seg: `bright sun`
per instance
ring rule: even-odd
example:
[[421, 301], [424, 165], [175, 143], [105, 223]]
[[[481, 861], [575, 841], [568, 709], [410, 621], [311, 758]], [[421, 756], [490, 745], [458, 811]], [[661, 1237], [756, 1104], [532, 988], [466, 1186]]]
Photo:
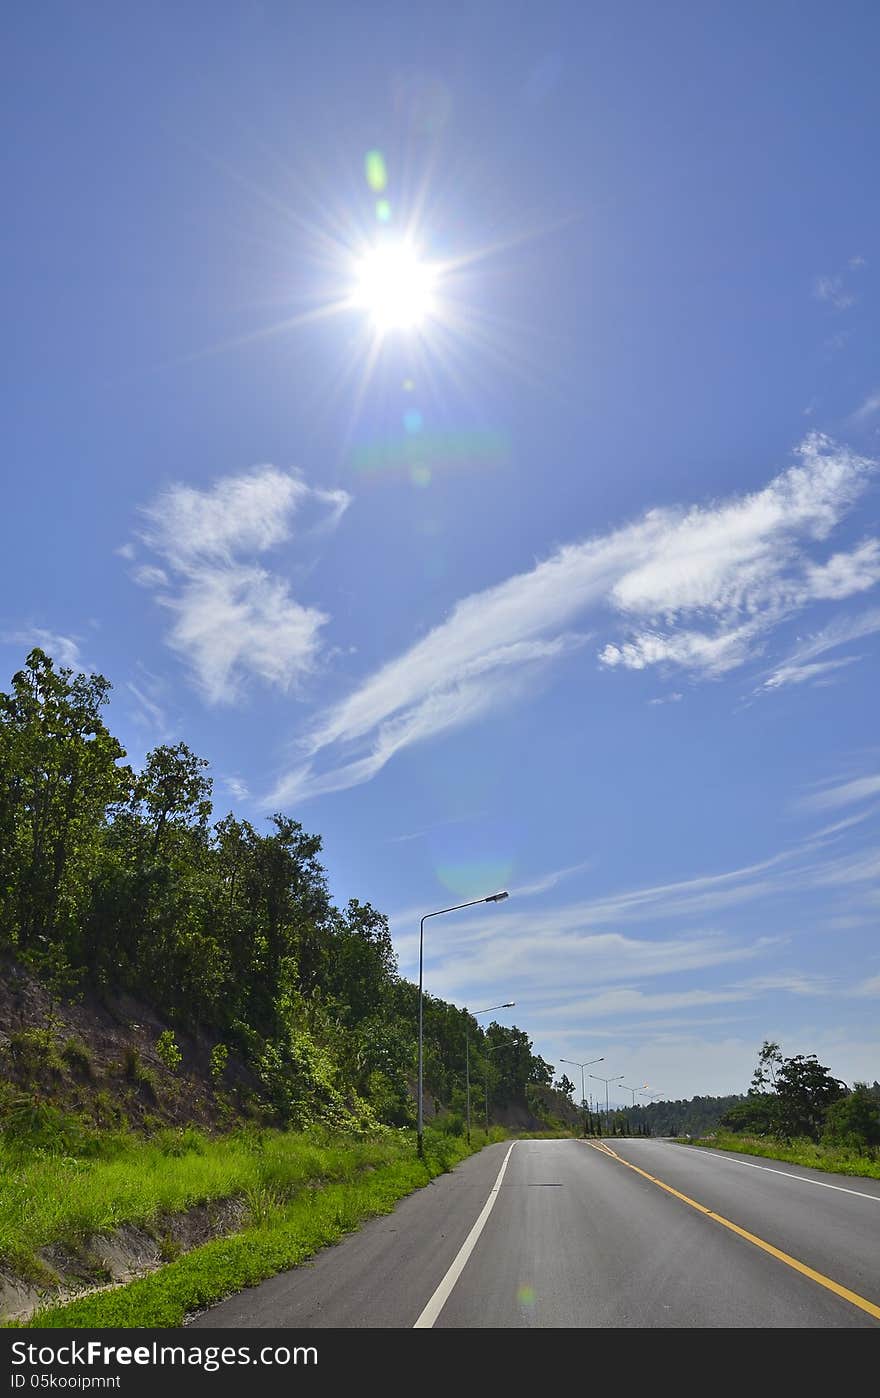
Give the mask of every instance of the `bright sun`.
[[418, 329], [435, 310], [435, 274], [431, 267], [421, 262], [414, 247], [406, 242], [383, 244], [374, 248], [357, 263], [355, 270], [356, 282], [352, 303], [370, 314], [379, 332]]

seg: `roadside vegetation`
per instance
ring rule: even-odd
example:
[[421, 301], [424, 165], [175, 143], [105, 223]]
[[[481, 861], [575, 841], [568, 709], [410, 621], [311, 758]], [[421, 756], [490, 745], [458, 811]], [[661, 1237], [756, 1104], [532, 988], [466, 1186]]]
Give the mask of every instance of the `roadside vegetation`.
[[691, 1140], [689, 1144], [762, 1156], [838, 1173], [880, 1179], [880, 1083], [855, 1082], [852, 1088], [832, 1076], [813, 1054], [785, 1058], [778, 1043], [764, 1041], [748, 1094], [737, 1101], [721, 1116], [718, 1132]]
[[[71, 1004], [117, 1005], [133, 999], [155, 1010], [147, 1036], [140, 1015], [118, 1064], [95, 1071], [93, 1046], [46, 1024], [23, 1023], [14, 995], [0, 991], [0, 1077], [19, 1092], [12, 1112], [27, 1112], [23, 1097], [76, 1109], [96, 1126], [161, 1123], [185, 1082], [199, 1078], [205, 1089], [188, 1097], [193, 1108], [209, 1099], [214, 1124], [228, 1127], [243, 1116], [296, 1130], [318, 1124], [337, 1130], [413, 1125], [418, 989], [399, 975], [386, 916], [364, 901], [334, 905], [320, 857], [322, 842], [286, 812], [276, 811], [262, 831], [231, 813], [215, 813], [206, 763], [181, 742], [156, 747], [135, 771], [102, 717], [112, 689], [105, 677], [56, 667], [46, 652], [34, 648], [0, 700], [0, 954], [6, 981], [21, 967], [57, 996], [59, 1023]], [[465, 1062], [469, 1045], [471, 1089], [498, 1106], [525, 1102], [528, 1084], [551, 1084], [553, 1073], [520, 1028], [480, 1024], [466, 1011], [427, 994], [424, 1003], [425, 1084], [439, 1105], [460, 1115], [465, 1105]], [[9, 1122], [9, 1095], [0, 1099], [0, 1129]], [[106, 1097], [95, 1105], [97, 1078]], [[113, 1124], [109, 1105], [123, 1113]]]
[[[247, 1211], [242, 1229], [203, 1245], [132, 1282], [58, 1305], [47, 1304], [22, 1325], [40, 1327], [179, 1327], [189, 1313], [299, 1263], [371, 1217], [391, 1211], [400, 1199], [486, 1144], [485, 1133], [474, 1133], [472, 1149], [460, 1135], [430, 1127], [425, 1134], [425, 1160], [418, 1159], [411, 1130], [383, 1131], [377, 1139], [356, 1141], [265, 1131], [239, 1141], [203, 1142], [186, 1155], [164, 1155], [161, 1148], [129, 1147], [126, 1159], [91, 1164], [77, 1179], [77, 1204], [58, 1210], [58, 1176], [33, 1169], [21, 1189], [24, 1202], [28, 1183], [40, 1201], [25, 1225], [16, 1228], [14, 1217], [4, 1216], [4, 1234], [22, 1254], [50, 1232], [86, 1247], [94, 1228], [134, 1220], [159, 1222], [163, 1209], [235, 1189], [245, 1200]], [[490, 1140], [503, 1140], [506, 1133], [493, 1127]]]
[[741, 1153], [806, 1166], [824, 1171], [866, 1178], [880, 1179], [880, 1156], [842, 1147], [825, 1146], [805, 1138], [786, 1141], [780, 1138], [757, 1137], [748, 1134], [719, 1131], [715, 1136], [691, 1140], [688, 1144]]
[[93, 1143], [94, 1155], [84, 1157], [0, 1147], [0, 1263], [20, 1274], [38, 1279], [48, 1272], [38, 1253], [55, 1242], [76, 1253], [91, 1237], [110, 1234], [124, 1224], [148, 1225], [160, 1230], [163, 1218], [203, 1204], [236, 1198], [243, 1202], [246, 1217], [257, 1218], [303, 1191], [331, 1181], [351, 1180], [369, 1167], [376, 1168], [412, 1154], [410, 1133], [390, 1129], [364, 1139], [336, 1138], [321, 1128], [302, 1133], [247, 1129], [214, 1140], [193, 1129], [164, 1129], [149, 1141], [130, 1133], [107, 1133]]

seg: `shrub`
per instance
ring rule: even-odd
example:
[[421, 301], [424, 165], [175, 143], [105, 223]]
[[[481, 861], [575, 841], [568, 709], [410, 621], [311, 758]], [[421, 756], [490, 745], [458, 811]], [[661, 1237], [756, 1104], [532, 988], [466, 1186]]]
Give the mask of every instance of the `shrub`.
[[83, 1041], [77, 1038], [72, 1038], [65, 1041], [60, 1054], [70, 1069], [90, 1079], [94, 1077], [92, 1058], [89, 1048]]
[[143, 1063], [137, 1048], [130, 1045], [125, 1047], [121, 1066], [123, 1075], [132, 1084], [142, 1090], [150, 1100], [155, 1101], [157, 1097], [156, 1081], [152, 1072]]
[[189, 1154], [203, 1155], [205, 1151], [205, 1139], [198, 1130], [191, 1128], [167, 1128], [158, 1130], [153, 1141], [164, 1156], [179, 1157]]
[[229, 1051], [227, 1045], [219, 1043], [211, 1050], [210, 1061], [210, 1072], [212, 1080], [216, 1087], [222, 1079], [228, 1063]]
[[159, 1058], [169, 1071], [176, 1073], [179, 1069], [183, 1061], [183, 1056], [178, 1044], [173, 1030], [167, 1029], [160, 1034], [156, 1046], [156, 1051]]
[[431, 1124], [433, 1130], [448, 1136], [462, 1136], [465, 1131], [464, 1119], [459, 1113], [449, 1112], [435, 1117]]

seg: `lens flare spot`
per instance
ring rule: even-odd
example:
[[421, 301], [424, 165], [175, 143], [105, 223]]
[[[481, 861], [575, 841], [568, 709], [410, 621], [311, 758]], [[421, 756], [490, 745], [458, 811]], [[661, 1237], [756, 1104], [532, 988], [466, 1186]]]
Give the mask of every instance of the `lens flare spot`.
[[436, 876], [442, 885], [454, 893], [466, 897], [478, 897], [483, 888], [505, 888], [514, 869], [513, 861], [487, 859], [480, 861], [472, 861], [455, 864], [440, 864], [435, 869]]
[[381, 193], [387, 187], [387, 172], [384, 157], [381, 151], [376, 148], [367, 152], [365, 159], [365, 174], [368, 185], [375, 193]]
[[424, 488], [430, 484], [431, 478], [431, 471], [429, 467], [422, 464], [416, 464], [411, 468], [410, 477], [413, 484], [419, 487]]
[[408, 434], [413, 435], [417, 434], [422, 431], [423, 421], [422, 414], [417, 409], [413, 409], [406, 412], [403, 419], [405, 429]]
[[516, 1294], [518, 1304], [525, 1306], [532, 1306], [535, 1304], [536, 1296], [535, 1290], [531, 1286], [526, 1284], [519, 1287]]
[[408, 378], [403, 381], [402, 387], [405, 392], [413, 392], [415, 388], [415, 384], [414, 379]]
[[381, 199], [376, 202], [376, 216], [379, 222], [386, 224], [391, 221], [391, 206], [387, 199]]

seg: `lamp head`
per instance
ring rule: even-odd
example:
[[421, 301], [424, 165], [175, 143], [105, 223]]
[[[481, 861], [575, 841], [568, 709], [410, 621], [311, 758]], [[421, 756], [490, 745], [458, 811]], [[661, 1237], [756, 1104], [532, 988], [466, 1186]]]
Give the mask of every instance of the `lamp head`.
[[500, 902], [510, 897], [507, 891], [501, 891], [492, 895], [488, 895], [484, 900], [486, 902]]

